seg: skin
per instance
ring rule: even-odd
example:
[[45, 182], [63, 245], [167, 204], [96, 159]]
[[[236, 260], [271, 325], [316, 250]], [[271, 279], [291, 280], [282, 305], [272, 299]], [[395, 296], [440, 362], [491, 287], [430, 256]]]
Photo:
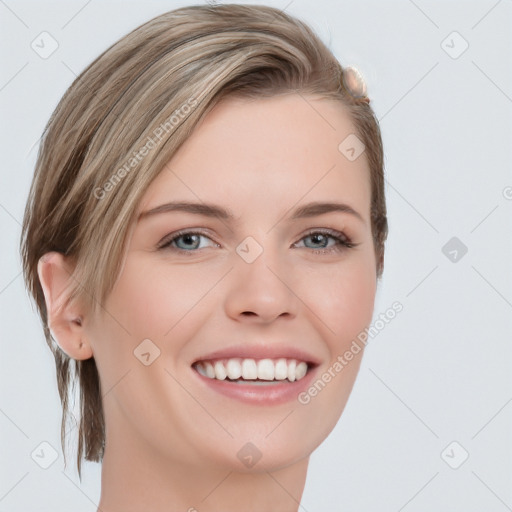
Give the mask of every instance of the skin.
[[[370, 170], [364, 153], [352, 163], [337, 149], [341, 141], [356, 131], [341, 103], [314, 97], [288, 94], [258, 100], [226, 99], [211, 111], [148, 189], [139, 207], [139, 213], [171, 201], [215, 203], [234, 212], [234, 222], [183, 212], [170, 212], [147, 216], [134, 225], [122, 271], [100, 314], [94, 318], [77, 303], [59, 309], [72, 267], [60, 254], [50, 253], [40, 261], [39, 271], [48, 307], [51, 328], [62, 349], [77, 360], [94, 356], [100, 373], [107, 429], [99, 510], [104, 512], [159, 511], [290, 512], [298, 509], [305, 482], [309, 456], [335, 426], [347, 402], [361, 362], [362, 350], [306, 406], [295, 399], [282, 404], [255, 405], [228, 398], [204, 386], [190, 365], [211, 351], [250, 342], [264, 348], [280, 342], [305, 350], [318, 359], [317, 377], [327, 371], [371, 321], [376, 290], [376, 264], [370, 224]], [[363, 218], [339, 211], [291, 221], [291, 212], [297, 207], [313, 201], [347, 203]], [[174, 242], [174, 250], [156, 248], [163, 237], [185, 228], [205, 230], [199, 247], [182, 238]], [[332, 229], [343, 233], [358, 245], [348, 248], [306, 236], [316, 229]], [[151, 339], [161, 354], [147, 367], [133, 355], [143, 339]], [[250, 235], [264, 250], [251, 264], [243, 260], [235, 249]], [[236, 455], [247, 442], [252, 442], [263, 456], [251, 469], [245, 466]]]

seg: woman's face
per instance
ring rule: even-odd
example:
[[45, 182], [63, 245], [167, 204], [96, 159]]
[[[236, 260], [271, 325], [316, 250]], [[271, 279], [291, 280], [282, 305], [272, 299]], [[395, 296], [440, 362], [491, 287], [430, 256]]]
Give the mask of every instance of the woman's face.
[[273, 470], [307, 458], [332, 430], [345, 406], [359, 368], [362, 349], [348, 362], [344, 355], [358, 335], [371, 322], [376, 288], [376, 264], [370, 226], [370, 177], [365, 152], [360, 155], [354, 127], [341, 104], [311, 96], [292, 94], [257, 100], [228, 99], [217, 105], [150, 186], [140, 205], [141, 216], [133, 230], [122, 272], [100, 315], [88, 324], [88, 334], [100, 373], [107, 426], [107, 446], [130, 446], [133, 452], [150, 453], [169, 462], [248, 471]]

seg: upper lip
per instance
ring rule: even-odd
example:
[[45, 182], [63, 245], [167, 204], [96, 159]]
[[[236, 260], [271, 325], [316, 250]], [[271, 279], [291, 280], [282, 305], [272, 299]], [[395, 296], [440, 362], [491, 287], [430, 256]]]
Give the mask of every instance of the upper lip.
[[246, 359], [278, 359], [282, 358], [299, 360], [315, 366], [321, 363], [318, 358], [306, 351], [296, 347], [288, 345], [271, 344], [263, 345], [254, 345], [242, 344], [244, 345], [233, 346], [213, 351], [195, 359], [193, 364], [202, 361], [237, 358]]

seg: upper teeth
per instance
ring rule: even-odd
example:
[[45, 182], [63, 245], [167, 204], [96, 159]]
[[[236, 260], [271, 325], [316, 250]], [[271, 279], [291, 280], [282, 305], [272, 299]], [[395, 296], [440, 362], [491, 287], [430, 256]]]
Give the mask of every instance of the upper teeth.
[[231, 358], [231, 359], [211, 361], [203, 361], [199, 362], [194, 365], [198, 372], [203, 375], [212, 379], [224, 380], [227, 378], [234, 380], [242, 378], [245, 380], [254, 380], [258, 379], [267, 381], [288, 379], [291, 382], [302, 379], [307, 373], [308, 366], [306, 362], [282, 358], [274, 360], [272, 359], [263, 359], [259, 360], [251, 359]]

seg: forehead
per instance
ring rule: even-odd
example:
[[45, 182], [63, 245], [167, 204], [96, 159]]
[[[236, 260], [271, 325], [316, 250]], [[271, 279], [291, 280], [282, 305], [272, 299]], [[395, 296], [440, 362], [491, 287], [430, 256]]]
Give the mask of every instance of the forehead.
[[215, 106], [168, 163], [165, 169], [152, 183], [142, 201], [141, 210], [170, 200], [179, 199], [231, 204], [239, 214], [248, 207], [282, 209], [290, 202], [297, 204], [303, 197], [305, 202], [317, 200], [344, 201], [356, 205], [363, 215], [368, 216], [371, 193], [368, 164], [364, 152], [354, 160], [347, 158], [345, 149], [347, 137], [354, 137], [356, 130], [344, 106], [338, 102], [293, 93], [269, 98], [250, 99], [227, 98]]

